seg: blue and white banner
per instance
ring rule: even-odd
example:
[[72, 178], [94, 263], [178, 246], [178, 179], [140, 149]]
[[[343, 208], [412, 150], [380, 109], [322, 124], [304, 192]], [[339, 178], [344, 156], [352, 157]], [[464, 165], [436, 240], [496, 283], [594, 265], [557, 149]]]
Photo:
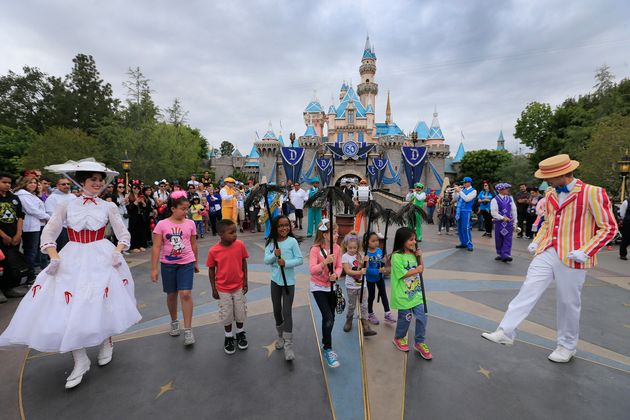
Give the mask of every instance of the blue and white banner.
[[375, 167], [376, 173], [376, 184], [377, 188], [380, 188], [384, 175], [386, 167], [387, 168], [388, 161], [387, 159], [379, 158], [374, 158], [373, 161], [373, 166]]
[[353, 141], [348, 141], [344, 143], [341, 143], [341, 146], [338, 145], [326, 144], [326, 146], [331, 153], [333, 153], [333, 156], [338, 159], [349, 160], [347, 159], [356, 160], [361, 160], [366, 159], [368, 153], [372, 151], [376, 144], [372, 144], [360, 146]]
[[319, 174], [322, 186], [329, 186], [331, 176], [333, 172], [333, 160], [328, 158], [316, 158], [316, 164]]
[[287, 180], [290, 180], [294, 182], [298, 181], [300, 177], [305, 153], [305, 149], [297, 147], [282, 147], [280, 150], [284, 168]]
[[408, 184], [411, 188], [417, 182], [419, 182], [423, 171], [427, 151], [426, 147], [423, 146], [419, 147], [402, 147], [401, 150], [403, 158], [403, 163]]
[[367, 168], [368, 176], [370, 184], [370, 185], [373, 189], [377, 183], [377, 179], [378, 173], [376, 168], [375, 165], [369, 165]]

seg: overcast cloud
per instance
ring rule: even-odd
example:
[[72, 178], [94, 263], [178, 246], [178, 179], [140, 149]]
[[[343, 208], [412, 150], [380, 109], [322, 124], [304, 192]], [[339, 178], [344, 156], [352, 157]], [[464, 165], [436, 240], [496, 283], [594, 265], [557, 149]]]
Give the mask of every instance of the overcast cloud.
[[270, 120], [277, 134], [281, 120], [286, 140], [292, 130], [299, 136], [305, 131], [302, 111], [315, 92], [326, 110], [344, 79], [356, 85], [360, 79], [358, 69], [367, 32], [375, 45], [379, 91], [375, 120], [384, 121], [386, 94], [390, 89], [394, 121], [407, 133], [420, 119], [430, 123], [436, 105], [442, 128], [453, 154], [464, 131], [466, 150], [495, 147], [499, 129], [503, 129], [509, 151], [519, 147], [513, 137], [515, 121], [529, 101], [540, 101], [558, 105], [566, 98], [591, 91], [595, 69], [606, 62], [618, 80], [629, 76], [630, 2], [622, 0], [524, 1], [256, 1], [100, 1], [18, 0], [3, 4], [0, 15], [0, 72], [19, 71], [23, 65], [35, 66], [48, 73], [60, 76], [70, 72], [72, 58], [79, 52], [93, 55], [103, 78], [112, 84], [116, 97], [124, 98], [123, 82], [128, 68], [138, 66], [151, 81], [156, 103], [164, 109], [178, 96], [189, 113], [187, 122], [200, 130], [216, 148], [223, 139], [233, 142], [242, 153], [249, 153], [257, 131], [262, 137]]

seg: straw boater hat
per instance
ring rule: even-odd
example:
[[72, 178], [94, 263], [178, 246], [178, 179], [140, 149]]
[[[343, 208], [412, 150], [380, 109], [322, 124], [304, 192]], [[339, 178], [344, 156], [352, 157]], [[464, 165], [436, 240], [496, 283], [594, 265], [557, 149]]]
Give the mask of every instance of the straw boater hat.
[[539, 162], [539, 169], [535, 172], [534, 177], [541, 179], [547, 179], [557, 177], [572, 172], [579, 166], [579, 161], [571, 160], [568, 154], [562, 154], [553, 156]]

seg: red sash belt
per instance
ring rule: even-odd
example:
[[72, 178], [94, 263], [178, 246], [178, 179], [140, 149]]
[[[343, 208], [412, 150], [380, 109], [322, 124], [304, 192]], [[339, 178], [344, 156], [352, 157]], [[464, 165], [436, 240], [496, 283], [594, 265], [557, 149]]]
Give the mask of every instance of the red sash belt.
[[105, 226], [100, 229], [95, 231], [91, 230], [86, 230], [76, 231], [70, 228], [67, 229], [68, 233], [69, 240], [74, 242], [85, 243], [89, 243], [104, 239], [105, 233]]

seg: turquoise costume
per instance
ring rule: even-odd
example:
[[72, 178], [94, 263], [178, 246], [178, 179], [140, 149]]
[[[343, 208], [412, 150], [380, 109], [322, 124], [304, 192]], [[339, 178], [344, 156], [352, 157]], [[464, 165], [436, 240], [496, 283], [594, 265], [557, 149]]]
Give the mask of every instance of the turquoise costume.
[[[314, 231], [317, 227], [321, 221], [322, 217], [322, 209], [320, 208], [308, 207], [308, 218], [307, 237], [311, 237]], [[314, 186], [308, 191], [309, 199], [319, 192], [319, 188]], [[315, 177], [312, 182], [312, 184], [319, 184], [319, 178]]]

